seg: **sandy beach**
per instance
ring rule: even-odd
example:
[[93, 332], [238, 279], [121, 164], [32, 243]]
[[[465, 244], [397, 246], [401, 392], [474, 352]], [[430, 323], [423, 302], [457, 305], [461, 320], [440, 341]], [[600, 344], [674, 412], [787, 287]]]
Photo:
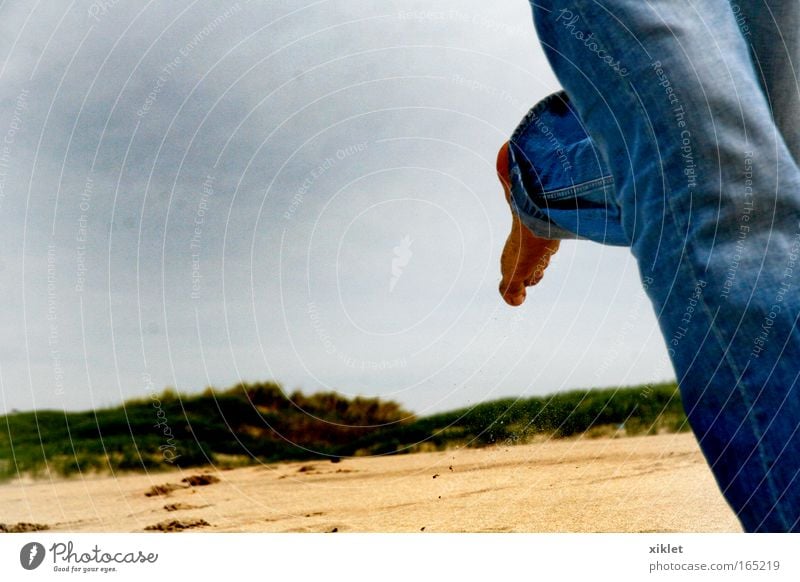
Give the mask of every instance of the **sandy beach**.
[[[52, 531], [85, 532], [191, 531], [238, 532], [736, 532], [742, 529], [718, 490], [692, 434], [683, 434], [646, 437], [552, 440], [539, 443], [381, 457], [343, 459], [337, 463], [326, 461], [282, 463], [220, 471], [210, 469], [136, 474], [14, 481], [0, 485], [0, 521], [8, 526], [20, 523], [43, 524]], [[211, 475], [213, 483], [192, 486], [181, 480], [196, 475]], [[173, 491], [148, 496], [153, 487], [172, 485]]]

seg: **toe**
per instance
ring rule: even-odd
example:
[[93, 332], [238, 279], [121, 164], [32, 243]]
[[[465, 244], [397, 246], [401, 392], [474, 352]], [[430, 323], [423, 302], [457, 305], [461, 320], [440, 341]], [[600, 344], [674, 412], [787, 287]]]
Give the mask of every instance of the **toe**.
[[526, 295], [525, 285], [520, 283], [515, 283], [509, 284], [501, 283], [500, 288], [500, 293], [506, 303], [512, 306], [519, 306], [525, 301]]

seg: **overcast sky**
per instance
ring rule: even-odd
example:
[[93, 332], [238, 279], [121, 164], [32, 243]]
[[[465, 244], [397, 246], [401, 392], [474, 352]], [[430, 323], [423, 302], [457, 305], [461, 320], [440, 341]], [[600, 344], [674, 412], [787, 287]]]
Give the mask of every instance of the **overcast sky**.
[[83, 0], [71, 2], [5, 1], [0, 8], [0, 296], [0, 410], [105, 406], [170, 385], [187, 392], [273, 378], [287, 387], [391, 398], [422, 414], [509, 395], [534, 395], [572, 388], [630, 384], [673, 377], [651, 308], [639, 287], [635, 263], [627, 250], [586, 243], [566, 243], [523, 308], [509, 309], [497, 295], [499, 254], [511, 219], [493, 172], [495, 153], [531, 105], [559, 88], [537, 44], [527, 2], [443, 1], [278, 0], [246, 2]]

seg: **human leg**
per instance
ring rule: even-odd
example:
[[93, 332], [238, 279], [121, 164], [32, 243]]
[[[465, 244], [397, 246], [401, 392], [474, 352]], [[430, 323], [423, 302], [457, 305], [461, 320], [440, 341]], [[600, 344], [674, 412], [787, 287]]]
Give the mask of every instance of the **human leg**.
[[[565, 92], [561, 91], [547, 97], [535, 105], [521, 122], [512, 137], [510, 155], [512, 192], [524, 224], [540, 235], [556, 239], [567, 238], [582, 238], [613, 245], [629, 245], [620, 226], [620, 208], [617, 204], [610, 172]], [[800, 3], [783, 0], [730, 0], [731, 10], [743, 39], [749, 48], [755, 74], [769, 103], [775, 125], [796, 162], [800, 159], [800, 75]]]
[[800, 266], [800, 171], [770, 115], [770, 108], [751, 65], [748, 50], [728, 0], [692, 2], [621, 0], [571, 3], [561, 0], [532, 1], [538, 34], [553, 67], [612, 174], [623, 227], [647, 285], [677, 374], [689, 420], [723, 493], [749, 531], [792, 531], [800, 528], [800, 392], [799, 388], [800, 334], [796, 326], [800, 303], [794, 280]]

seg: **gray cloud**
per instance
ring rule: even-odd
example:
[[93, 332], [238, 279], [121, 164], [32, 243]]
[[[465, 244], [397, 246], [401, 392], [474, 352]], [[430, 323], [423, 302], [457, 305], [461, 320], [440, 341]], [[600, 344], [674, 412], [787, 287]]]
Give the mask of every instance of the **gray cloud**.
[[625, 250], [567, 243], [542, 285], [519, 312], [504, 307], [496, 293], [498, 257], [509, 219], [493, 174], [494, 153], [530, 105], [558, 87], [537, 46], [526, 3], [444, 2], [433, 12], [425, 2], [179, 2], [142, 4], [77, 2], [69, 7], [22, 2], [0, 8], [0, 139], [16, 124], [0, 205], [2, 264], [1, 408], [80, 407], [109, 404], [144, 392], [146, 372], [157, 386], [172, 385], [186, 391], [272, 377], [292, 386], [394, 397], [417, 411], [441, 409], [495, 396], [666, 378], [671, 375], [650, 309], [637, 286], [635, 264]]

